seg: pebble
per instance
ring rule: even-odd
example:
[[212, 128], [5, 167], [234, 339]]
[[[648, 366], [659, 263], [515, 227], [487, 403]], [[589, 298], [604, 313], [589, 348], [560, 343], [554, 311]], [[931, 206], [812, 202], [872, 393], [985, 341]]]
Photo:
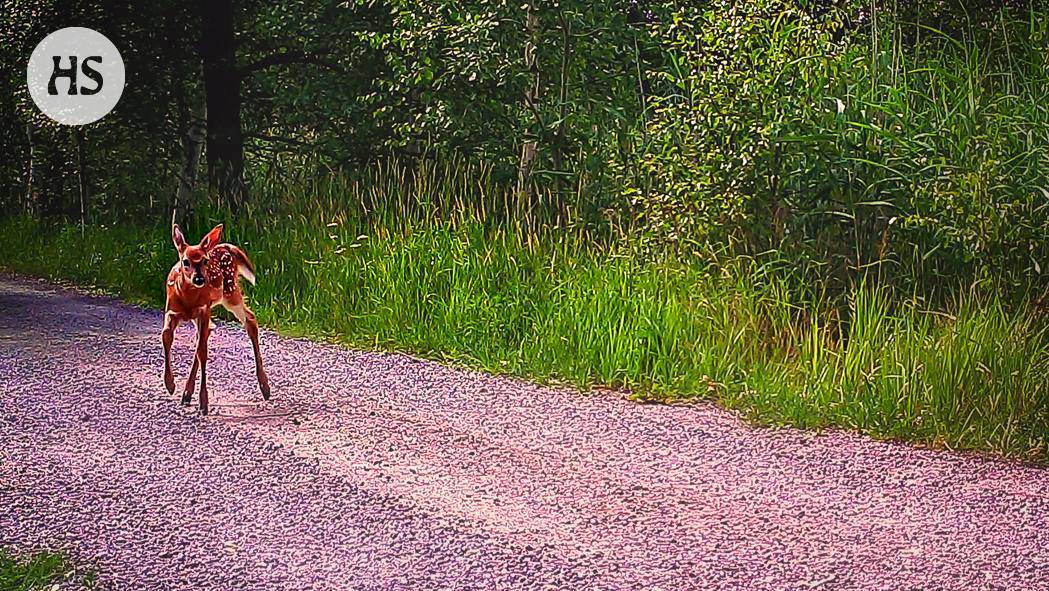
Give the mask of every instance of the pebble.
[[[635, 590], [928, 589], [1049, 589], [1049, 470], [1004, 461], [910, 447], [838, 432], [815, 436], [788, 429], [757, 429], [714, 405], [641, 406], [610, 395], [590, 395], [441, 366], [402, 355], [359, 352], [263, 332], [262, 347], [275, 398], [264, 404], [255, 384], [251, 348], [241, 328], [220, 322], [211, 340], [209, 387], [216, 415], [202, 418], [165, 393], [161, 378], [161, 313], [0, 275], [0, 545], [18, 552], [62, 546], [79, 567], [97, 570], [101, 589]], [[192, 328], [176, 336], [176, 374], [184, 380], [191, 358]]]

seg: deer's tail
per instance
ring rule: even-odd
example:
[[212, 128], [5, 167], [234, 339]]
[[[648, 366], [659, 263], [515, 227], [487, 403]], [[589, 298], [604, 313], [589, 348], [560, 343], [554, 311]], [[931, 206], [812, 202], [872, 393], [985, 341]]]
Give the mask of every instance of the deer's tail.
[[256, 283], [256, 278], [254, 266], [249, 258], [239, 247], [230, 244], [230, 250], [235, 259], [238, 273], [253, 285]]

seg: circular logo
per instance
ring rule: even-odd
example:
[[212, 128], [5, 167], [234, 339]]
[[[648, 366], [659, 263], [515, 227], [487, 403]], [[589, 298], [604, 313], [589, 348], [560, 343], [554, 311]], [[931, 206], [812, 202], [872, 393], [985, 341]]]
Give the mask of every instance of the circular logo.
[[111, 111], [120, 99], [125, 84], [125, 73], [123, 61], [115, 45], [99, 32], [84, 27], [70, 27], [53, 32], [42, 40], [32, 52], [27, 68], [27, 85], [31, 96], [40, 110], [53, 120], [66, 125], [83, 125], [99, 120]]

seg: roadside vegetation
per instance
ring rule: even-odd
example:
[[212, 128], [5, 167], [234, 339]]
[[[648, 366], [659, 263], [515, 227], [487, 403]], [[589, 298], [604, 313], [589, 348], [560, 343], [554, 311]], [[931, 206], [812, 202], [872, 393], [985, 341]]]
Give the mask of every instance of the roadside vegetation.
[[[98, 286], [140, 303], [162, 306], [164, 274], [174, 261], [169, 224], [172, 207], [191, 239], [223, 221], [227, 240], [243, 245], [259, 269], [259, 283], [248, 295], [262, 322], [284, 332], [322, 337], [359, 347], [401, 350], [486, 370], [588, 388], [613, 387], [654, 401], [711, 398], [764, 424], [846, 428], [868, 434], [1040, 460], [1049, 452], [1049, 15], [1024, 3], [910, 3], [902, 7], [846, 1], [817, 8], [790, 0], [563, 4], [558, 7], [402, 2], [361, 26], [359, 53], [300, 48], [313, 61], [260, 72], [245, 89], [245, 126], [267, 117], [280, 123], [266, 134], [247, 134], [237, 190], [229, 193], [230, 162], [207, 160], [207, 183], [179, 183], [206, 166], [193, 160], [192, 116], [170, 127], [153, 122], [176, 152], [169, 155], [123, 132], [155, 115], [131, 93], [123, 118], [94, 129], [91, 176], [76, 156], [85, 143], [37, 122], [35, 143], [11, 147], [9, 207], [0, 221], [0, 265], [11, 270]], [[296, 16], [258, 9], [237, 16], [279, 40]], [[355, 81], [327, 77], [319, 71], [377, 64]], [[334, 34], [322, 20], [309, 22], [318, 40]], [[184, 82], [186, 114], [201, 85]], [[62, 176], [64, 161], [80, 174]], [[32, 108], [15, 103], [13, 118]]]
[[[1002, 294], [1012, 291], [1005, 278], [992, 276], [953, 291], [935, 306], [921, 296], [871, 282], [834, 297], [774, 252], [759, 259], [733, 257], [719, 264], [667, 256], [653, 257], [615, 240], [605, 244], [582, 229], [547, 227], [537, 229], [486, 222], [466, 205], [489, 201], [483, 194], [455, 195], [475, 173], [464, 170], [413, 178], [387, 179], [387, 170], [353, 183], [338, 178], [295, 189], [272, 187], [281, 207], [263, 218], [201, 213], [188, 232], [199, 237], [218, 220], [226, 221], [226, 239], [246, 247], [259, 270], [259, 282], [249, 296], [261, 322], [287, 333], [317, 336], [358, 347], [400, 350], [492, 371], [582, 387], [611, 386], [643, 398], [664, 400], [713, 397], [763, 423], [811, 427], [840, 426], [872, 434], [1035, 457], [1045, 454], [1049, 429], [1049, 325], [1043, 316], [1008, 303]], [[145, 305], [163, 306], [163, 273], [175, 260], [168, 226], [130, 224], [50, 227], [27, 217], [0, 222], [0, 250], [9, 269], [98, 286]], [[390, 189], [462, 201], [422, 206], [448, 210], [368, 212], [344, 203], [402, 203], [404, 195], [384, 193]]]
[[57, 585], [65, 584], [67, 588], [93, 589], [95, 579], [94, 573], [79, 572], [67, 562], [64, 557], [56, 553], [38, 553], [26, 558], [18, 559], [0, 551], [0, 591], [27, 591], [53, 589]]

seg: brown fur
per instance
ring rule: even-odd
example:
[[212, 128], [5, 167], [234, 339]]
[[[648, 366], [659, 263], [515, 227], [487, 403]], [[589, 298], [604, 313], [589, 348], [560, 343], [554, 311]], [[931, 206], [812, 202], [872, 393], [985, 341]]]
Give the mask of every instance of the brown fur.
[[164, 381], [169, 394], [174, 394], [175, 384], [170, 361], [170, 352], [175, 330], [180, 322], [194, 321], [198, 333], [196, 353], [182, 399], [183, 405], [191, 402], [198, 366], [201, 375], [200, 408], [203, 415], [208, 413], [208, 392], [206, 382], [207, 344], [211, 329], [211, 308], [221, 304], [237, 317], [245, 327], [253, 346], [258, 383], [265, 399], [270, 397], [270, 386], [262, 364], [258, 340], [258, 326], [254, 315], [245, 303], [239, 281], [241, 274], [254, 283], [254, 268], [249, 258], [240, 248], [231, 244], [219, 244], [223, 225], [217, 226], [196, 245], [188, 245], [179, 227], [173, 224], [172, 238], [180, 258], [169, 272], [167, 279], [167, 299], [162, 337], [165, 356]]

